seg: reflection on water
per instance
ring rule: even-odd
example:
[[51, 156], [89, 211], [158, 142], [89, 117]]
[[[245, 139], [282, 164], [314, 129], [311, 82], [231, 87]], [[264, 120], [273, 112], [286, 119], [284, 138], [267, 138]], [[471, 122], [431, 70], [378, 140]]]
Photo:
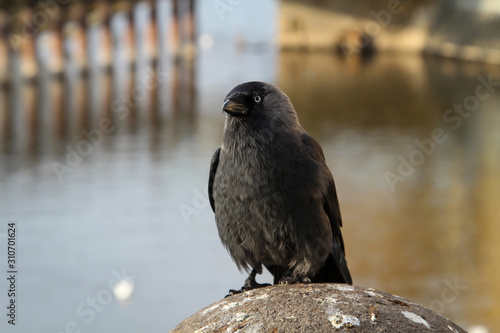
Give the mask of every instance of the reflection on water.
[[[379, 56], [364, 64], [325, 55], [280, 54], [279, 73], [274, 72], [276, 54], [269, 50], [228, 56], [226, 52], [201, 54], [197, 65], [148, 64], [116, 76], [90, 72], [82, 79], [67, 69], [61, 81], [41, 80], [33, 86], [15, 82], [0, 92], [2, 119], [0, 178], [2, 183], [0, 207], [3, 221], [16, 220], [19, 227], [19, 328], [23, 331], [62, 331], [71, 321], [84, 331], [165, 331], [199, 309], [221, 298], [229, 288], [239, 287], [244, 279], [220, 244], [205, 193], [209, 160], [222, 139], [223, 117], [220, 112], [221, 99], [236, 83], [256, 79], [276, 82], [292, 99], [304, 127], [321, 142], [337, 184], [345, 224], [344, 233], [349, 263], [355, 283], [399, 294], [442, 313], [463, 326], [484, 325], [492, 332], [500, 329], [496, 314], [500, 311], [499, 263], [500, 175], [499, 93], [495, 91], [454, 130], [444, 118], [445, 111], [475, 92], [479, 75], [500, 80], [498, 68], [401, 56]], [[413, 171], [391, 189], [385, 173], [397, 173], [401, 162], [419, 148], [414, 141], [430, 139], [435, 128], [443, 128], [447, 139], [435, 147]], [[115, 271], [124, 271], [133, 278], [136, 289], [128, 301], [103, 301], [94, 317], [80, 313], [106, 289]], [[210, 75], [221, 68], [232, 75], [219, 82], [221, 75]], [[0, 241], [5, 241], [5, 229], [0, 231]]]

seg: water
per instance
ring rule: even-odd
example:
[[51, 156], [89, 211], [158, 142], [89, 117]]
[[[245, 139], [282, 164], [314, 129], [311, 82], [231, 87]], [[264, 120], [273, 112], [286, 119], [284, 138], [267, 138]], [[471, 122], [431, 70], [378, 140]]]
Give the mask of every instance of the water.
[[[203, 307], [222, 298], [228, 289], [241, 287], [246, 274], [239, 273], [219, 241], [212, 212], [205, 197], [210, 158], [221, 141], [224, 117], [220, 111], [223, 97], [235, 84], [256, 79], [277, 83], [292, 99], [304, 127], [320, 141], [336, 181], [343, 217], [347, 257], [355, 284], [382, 289], [428, 306], [464, 326], [484, 325], [492, 332], [499, 330], [500, 290], [497, 281], [500, 272], [499, 219], [500, 180], [499, 87], [480, 88], [483, 97], [476, 110], [458, 118], [447, 111], [456, 103], [471, 102], [480, 81], [477, 76], [500, 81], [500, 68], [404, 55], [382, 55], [366, 62], [332, 56], [282, 53], [260, 43], [237, 48], [225, 44], [201, 52], [194, 66], [164, 67], [162, 71], [149, 66], [140, 73], [155, 84], [147, 85], [136, 77], [140, 71], [121, 72], [120, 77], [98, 74], [82, 79], [69, 72], [62, 81], [48, 79], [32, 86], [16, 82], [7, 90], [0, 90], [1, 119], [0, 202], [0, 241], [5, 248], [8, 221], [16, 221], [18, 229], [17, 331], [65, 332], [78, 328], [85, 332], [164, 332]], [[130, 300], [118, 301], [111, 294], [116, 279], [131, 279], [135, 286]], [[440, 143], [430, 144], [434, 131], [441, 129]], [[5, 272], [6, 252], [0, 253], [1, 271]], [[0, 300], [4, 309], [8, 298], [3, 291]], [[14, 332], [3, 317], [0, 326]], [[386, 179], [390, 174], [399, 176], [393, 184]], [[1, 278], [0, 290], [6, 290], [6, 279]], [[404, 169], [403, 160], [413, 161]]]

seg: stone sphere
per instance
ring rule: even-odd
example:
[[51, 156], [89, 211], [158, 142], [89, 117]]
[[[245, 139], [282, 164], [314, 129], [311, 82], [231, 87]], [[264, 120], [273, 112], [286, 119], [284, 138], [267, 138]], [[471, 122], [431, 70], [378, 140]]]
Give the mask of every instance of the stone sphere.
[[228, 297], [201, 310], [185, 320], [171, 331], [180, 333], [237, 332], [332, 332], [348, 330], [350, 332], [434, 332], [467, 333], [463, 329], [448, 319], [429, 309], [400, 297], [370, 288], [340, 284], [296, 284], [292, 285], [276, 285], [253, 290]]

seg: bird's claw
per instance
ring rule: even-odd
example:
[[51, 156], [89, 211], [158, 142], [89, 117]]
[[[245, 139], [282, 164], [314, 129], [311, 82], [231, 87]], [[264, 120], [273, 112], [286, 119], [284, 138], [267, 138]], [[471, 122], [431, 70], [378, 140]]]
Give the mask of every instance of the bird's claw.
[[257, 271], [253, 270], [245, 281], [245, 283], [242, 287], [241, 289], [237, 290], [231, 289], [227, 295], [226, 294], [225, 298], [254, 289], [270, 286], [271, 285], [267, 283], [261, 284], [256, 282], [255, 278], [256, 272]]
[[311, 279], [306, 276], [298, 275], [287, 275], [289, 276], [284, 276], [280, 279], [279, 283], [282, 284], [287, 284], [306, 283], [311, 283]]
[[238, 294], [251, 290], [264, 287], [271, 286], [268, 283], [260, 284], [254, 281], [255, 282], [251, 285], [247, 285], [245, 282], [245, 284], [242, 288], [237, 290], [231, 289], [225, 297], [225, 298]]
[[230, 289], [227, 295], [226, 294], [224, 298], [227, 298], [234, 295], [244, 292], [243, 288], [242, 288], [238, 290], [231, 289], [231, 291]]

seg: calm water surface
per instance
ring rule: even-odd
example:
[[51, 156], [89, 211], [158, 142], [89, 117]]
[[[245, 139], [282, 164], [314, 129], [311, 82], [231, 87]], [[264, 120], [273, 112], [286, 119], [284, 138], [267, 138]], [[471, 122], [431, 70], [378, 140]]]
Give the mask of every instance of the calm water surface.
[[[62, 332], [73, 324], [87, 332], [164, 332], [203, 307], [222, 298], [228, 289], [240, 287], [246, 275], [239, 273], [219, 241], [212, 212], [205, 197], [210, 157], [221, 141], [224, 117], [220, 111], [223, 96], [237, 83], [254, 79], [276, 82], [292, 99], [304, 127], [321, 142], [329, 165], [335, 177], [343, 215], [347, 256], [355, 284], [382, 289], [428, 306], [466, 327], [482, 324], [492, 332], [500, 330], [500, 286], [497, 279], [500, 274], [500, 131], [500, 91], [493, 91], [458, 127], [445, 116], [447, 110], [475, 93], [479, 75], [500, 80], [499, 68], [405, 56], [379, 56], [366, 63], [324, 55], [277, 54], [271, 48], [202, 53], [193, 69], [171, 69], [159, 83], [128, 107], [128, 114], [111, 108], [112, 102], [130, 96], [130, 90], [138, 87], [133, 72], [119, 79], [103, 75], [85, 80], [73, 77], [36, 85], [14, 85], [0, 92], [2, 119], [0, 174], [0, 243], [6, 244], [7, 221], [15, 220], [18, 227], [18, 332]], [[133, 280], [135, 288], [128, 301], [112, 299], [110, 289], [117, 277]], [[427, 143], [436, 129], [442, 129], [445, 139], [428, 147], [429, 154], [415, 153], [419, 148], [415, 140]], [[387, 180], [388, 172], [397, 175], [402, 159], [418, 162], [392, 186]], [[83, 131], [101, 130], [93, 145], [86, 145]], [[99, 124], [102, 119], [110, 119], [115, 131], [105, 134]], [[68, 157], [68, 148], [86, 152], [81, 158]], [[53, 165], [68, 167], [59, 179]], [[0, 253], [1, 269], [5, 271], [6, 252]], [[6, 290], [6, 279], [1, 278], [0, 290]], [[8, 328], [2, 312], [1, 330]], [[6, 295], [2, 293], [0, 301], [5, 309]]]

